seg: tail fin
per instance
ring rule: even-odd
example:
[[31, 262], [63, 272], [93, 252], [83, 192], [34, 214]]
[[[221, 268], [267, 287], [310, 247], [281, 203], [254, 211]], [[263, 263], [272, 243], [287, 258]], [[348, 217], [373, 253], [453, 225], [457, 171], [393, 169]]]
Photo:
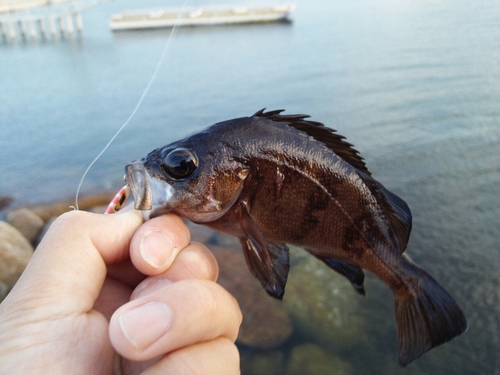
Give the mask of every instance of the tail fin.
[[431, 349], [450, 340], [466, 331], [468, 327], [465, 315], [450, 295], [429, 275], [422, 270], [410, 263], [413, 274], [417, 273], [416, 278], [411, 281], [417, 281], [408, 285], [410, 291], [404, 295], [395, 295], [395, 310], [398, 340], [399, 358], [399, 364], [404, 367]]

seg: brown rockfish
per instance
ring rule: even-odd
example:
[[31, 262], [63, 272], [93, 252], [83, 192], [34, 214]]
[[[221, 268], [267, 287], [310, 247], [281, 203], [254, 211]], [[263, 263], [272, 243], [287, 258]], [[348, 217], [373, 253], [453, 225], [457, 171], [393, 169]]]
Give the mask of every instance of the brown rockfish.
[[409, 240], [412, 217], [407, 204], [373, 178], [356, 150], [333, 130], [320, 123], [307, 120], [306, 115], [281, 115], [281, 110], [265, 112], [261, 110], [252, 116], [221, 122], [188, 137], [152, 151], [147, 157], [126, 166], [126, 178], [135, 198], [135, 209], [148, 211], [145, 215], [151, 218], [171, 212], [240, 239], [249, 269], [271, 296], [282, 299], [289, 269], [288, 243], [302, 247], [349, 280], [360, 294], [364, 294], [362, 269], [368, 270], [384, 282], [394, 294], [400, 364], [404, 366], [434, 347], [450, 340], [467, 329], [466, 318], [451, 296], [429, 275], [410, 261], [403, 253]]

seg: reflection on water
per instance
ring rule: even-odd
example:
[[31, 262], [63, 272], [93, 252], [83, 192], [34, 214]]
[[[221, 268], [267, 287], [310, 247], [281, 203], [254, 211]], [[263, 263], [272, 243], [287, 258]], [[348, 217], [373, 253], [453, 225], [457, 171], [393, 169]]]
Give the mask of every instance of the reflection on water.
[[[249, 348], [242, 348], [244, 373], [250, 373], [260, 360], [279, 366], [294, 357], [341, 358], [329, 373], [372, 374], [500, 374], [500, 277], [499, 218], [500, 148], [500, 4], [495, 1], [360, 1], [300, 0], [292, 24], [181, 29], [175, 32], [165, 61], [139, 113], [94, 168], [84, 186], [84, 191], [120, 186], [124, 165], [154, 148], [216, 121], [252, 114], [263, 107], [311, 114], [313, 118], [337, 129], [362, 153], [375, 177], [407, 201], [414, 215], [413, 233], [407, 250], [412, 258], [439, 281], [455, 297], [468, 316], [470, 328], [465, 335], [429, 353], [404, 370], [398, 369], [392, 299], [386, 287], [373, 277], [368, 277], [364, 299], [347, 290], [358, 306], [355, 313], [365, 326], [356, 345], [330, 347], [323, 343], [319, 354], [306, 347], [294, 352], [291, 344], [318, 344], [299, 330], [283, 346], [259, 353], [261, 359], [248, 359]], [[83, 39], [72, 42], [0, 45], [0, 154], [2, 158], [0, 193], [14, 195], [18, 201], [50, 200], [72, 195], [85, 168], [129, 115], [149, 80], [163, 49], [167, 31], [114, 35], [106, 28], [107, 15], [137, 4], [130, 0], [107, 4], [83, 14], [85, 29]], [[154, 5], [155, 1], [145, 1], [143, 7]]]

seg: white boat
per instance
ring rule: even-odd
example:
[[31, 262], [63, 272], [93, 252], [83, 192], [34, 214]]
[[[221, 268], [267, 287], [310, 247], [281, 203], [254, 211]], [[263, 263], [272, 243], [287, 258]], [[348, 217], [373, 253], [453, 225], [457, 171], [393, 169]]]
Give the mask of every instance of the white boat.
[[111, 30], [124, 30], [154, 28], [160, 28], [178, 26], [209, 25], [265, 22], [283, 21], [287, 20], [290, 14], [295, 8], [295, 4], [280, 4], [282, 5], [228, 6], [216, 6], [197, 8], [173, 8], [127, 11], [111, 15], [109, 22]]

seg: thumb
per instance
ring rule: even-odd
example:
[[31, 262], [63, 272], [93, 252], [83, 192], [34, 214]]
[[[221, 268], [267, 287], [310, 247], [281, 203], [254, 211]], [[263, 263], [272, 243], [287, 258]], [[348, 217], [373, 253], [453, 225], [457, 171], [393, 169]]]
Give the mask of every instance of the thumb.
[[106, 267], [128, 257], [130, 241], [135, 231], [141, 224], [143, 220], [140, 214], [134, 210], [114, 215], [102, 215], [79, 211], [74, 211], [61, 215], [52, 225], [37, 249], [23, 274], [10, 294], [20, 296], [25, 303], [32, 303], [34, 307], [47, 306], [47, 313], [52, 316], [60, 314], [81, 313], [91, 310], [103, 284], [106, 274]]

